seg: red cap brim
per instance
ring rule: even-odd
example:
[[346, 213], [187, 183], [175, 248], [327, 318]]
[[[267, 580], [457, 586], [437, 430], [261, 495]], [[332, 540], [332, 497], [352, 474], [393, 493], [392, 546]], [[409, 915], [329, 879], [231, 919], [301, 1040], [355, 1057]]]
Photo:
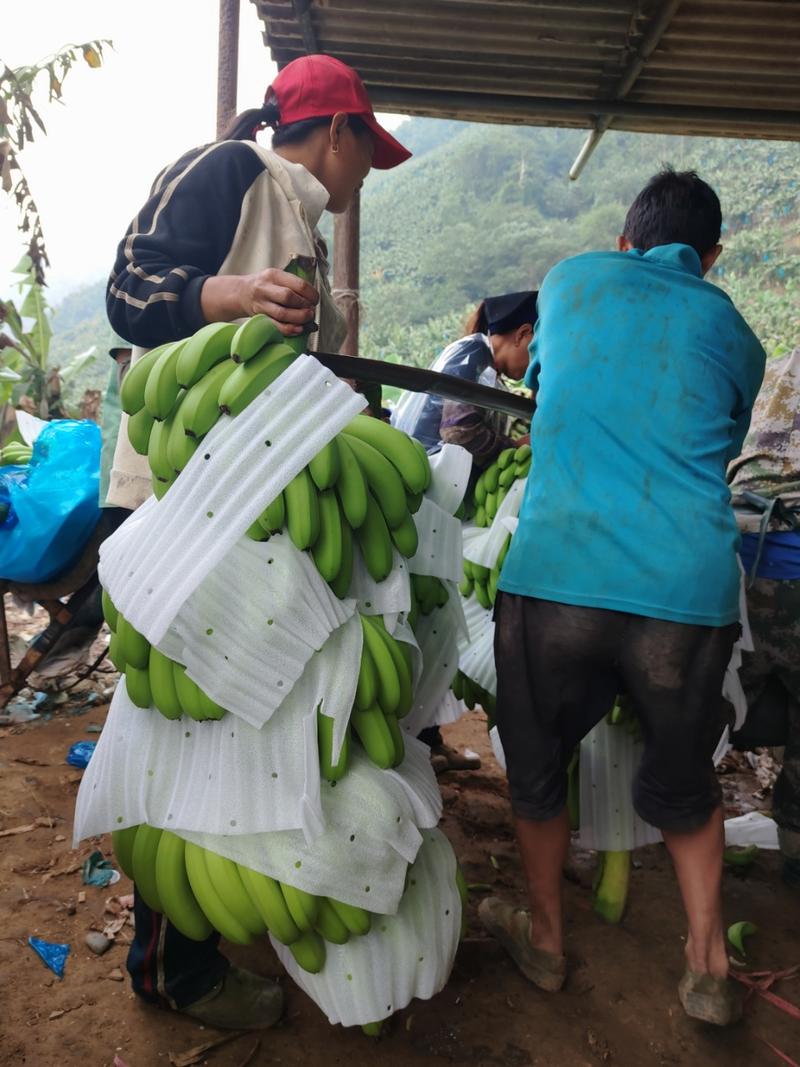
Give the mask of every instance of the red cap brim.
[[374, 114], [362, 113], [360, 117], [370, 129], [374, 136], [374, 150], [372, 166], [377, 169], [390, 169], [404, 162], [410, 158], [412, 153], [406, 148], [378, 123]]

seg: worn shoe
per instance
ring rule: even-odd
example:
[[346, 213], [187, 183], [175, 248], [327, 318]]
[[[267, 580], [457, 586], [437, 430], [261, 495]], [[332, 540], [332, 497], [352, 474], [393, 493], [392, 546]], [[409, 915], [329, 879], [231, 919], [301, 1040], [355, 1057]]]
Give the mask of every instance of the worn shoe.
[[244, 1030], [265, 1029], [274, 1025], [283, 1016], [284, 996], [281, 988], [275, 981], [258, 976], [246, 970], [231, 966], [222, 981], [209, 993], [192, 1004], [181, 1009], [181, 1012], [213, 1028]]
[[566, 957], [533, 947], [530, 940], [530, 917], [528, 912], [517, 909], [495, 897], [483, 899], [478, 910], [478, 915], [487, 931], [497, 940], [510, 955], [524, 976], [543, 991], [556, 992], [563, 987], [566, 977]]
[[481, 760], [477, 755], [469, 756], [443, 743], [432, 746], [430, 756], [432, 766], [436, 775], [451, 771], [478, 770], [481, 766]]
[[729, 979], [687, 970], [680, 982], [678, 988], [679, 999], [684, 1010], [689, 1017], [718, 1026], [728, 1026], [738, 1021], [742, 1014], [742, 999]]

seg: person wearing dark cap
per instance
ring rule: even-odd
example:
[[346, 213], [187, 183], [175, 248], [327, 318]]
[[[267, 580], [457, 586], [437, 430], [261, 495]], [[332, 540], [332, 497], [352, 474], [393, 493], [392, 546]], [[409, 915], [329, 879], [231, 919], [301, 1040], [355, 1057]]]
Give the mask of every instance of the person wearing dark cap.
[[[308, 350], [338, 351], [346, 333], [344, 321], [334, 304], [327, 279], [327, 250], [316, 226], [324, 210], [343, 213], [371, 168], [388, 169], [406, 161], [411, 154], [378, 124], [359, 74], [330, 55], [309, 55], [293, 61], [282, 69], [267, 91], [263, 106], [238, 114], [217, 142], [191, 149], [157, 175], [147, 202], [137, 212], [118, 248], [106, 293], [107, 314], [116, 333], [134, 345], [133, 363], [149, 348], [190, 335], [209, 322], [234, 321], [262, 312], [273, 319], [285, 335], [298, 335], [315, 316], [320, 329], [309, 338]], [[127, 440], [127, 416], [123, 416], [110, 480], [109, 503], [136, 508], [152, 493], [147, 458], [137, 455]], [[316, 257], [318, 268], [314, 286], [282, 270], [297, 255]], [[267, 126], [273, 129], [271, 150], [256, 143], [256, 134]]]
[[[528, 368], [529, 348], [537, 315], [537, 293], [532, 290], [485, 298], [467, 321], [465, 336], [447, 346], [430, 369], [473, 382], [503, 388], [503, 377], [513, 382], [521, 379]], [[490, 465], [502, 450], [514, 443], [507, 433], [507, 418], [462, 402], [446, 401], [439, 397], [406, 393], [399, 400], [392, 419], [393, 425], [419, 440], [427, 450], [434, 451], [444, 443], [459, 444], [472, 454], [474, 468], [479, 471]]]
[[[272, 318], [286, 336], [298, 335], [315, 316], [319, 330], [309, 338], [308, 350], [337, 351], [345, 335], [344, 321], [333, 303], [327, 279], [327, 251], [316, 226], [324, 210], [343, 212], [372, 167], [388, 170], [411, 156], [378, 122], [357, 72], [330, 56], [309, 54], [285, 65], [268, 89], [263, 106], [238, 114], [219, 141], [192, 149], [162, 171], [121, 242], [107, 288], [107, 312], [115, 331], [134, 345], [132, 363], [149, 348], [190, 335], [207, 323], [236, 321], [261, 312]], [[149, 1003], [177, 1010], [215, 1028], [251, 1029], [271, 1027], [282, 1015], [283, 997], [278, 984], [231, 965], [218, 949], [218, 933], [199, 943], [185, 937], [165, 917], [151, 910], [135, 892], [135, 936], [127, 960], [135, 994]], [[134, 452], [127, 439], [127, 416], [122, 416], [106, 503], [133, 510], [152, 494], [147, 460]], [[314, 286], [282, 270], [296, 254], [315, 258], [317, 271]], [[273, 128], [271, 151], [256, 143], [256, 134], [265, 127]]]

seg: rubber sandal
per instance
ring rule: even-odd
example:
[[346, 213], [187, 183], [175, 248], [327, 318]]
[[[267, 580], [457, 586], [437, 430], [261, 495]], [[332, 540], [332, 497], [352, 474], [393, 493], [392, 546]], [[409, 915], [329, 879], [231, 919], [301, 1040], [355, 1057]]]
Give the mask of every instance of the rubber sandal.
[[478, 770], [481, 766], [481, 759], [477, 756], [469, 756], [445, 744], [441, 744], [431, 747], [431, 763], [436, 775], [450, 771]]
[[539, 988], [547, 992], [557, 992], [563, 987], [566, 977], [566, 957], [534, 947], [530, 941], [530, 917], [528, 912], [517, 909], [495, 897], [483, 899], [478, 910], [479, 917], [487, 930], [507, 951], [525, 977]]
[[742, 1001], [729, 979], [687, 970], [680, 982], [678, 988], [679, 999], [686, 1014], [691, 1018], [718, 1026], [728, 1026], [738, 1021], [742, 1015]]

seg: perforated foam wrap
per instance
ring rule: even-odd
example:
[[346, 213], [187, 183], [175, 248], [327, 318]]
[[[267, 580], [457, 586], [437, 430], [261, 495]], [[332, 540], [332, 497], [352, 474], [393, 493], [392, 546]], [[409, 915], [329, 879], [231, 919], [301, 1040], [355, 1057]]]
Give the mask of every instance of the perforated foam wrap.
[[278, 712], [259, 730], [229, 714], [219, 721], [167, 720], [155, 709], [139, 709], [128, 699], [124, 678], [119, 681], [100, 740], [83, 778], [77, 801], [74, 832], [76, 840], [144, 822], [172, 829], [187, 829], [222, 834], [249, 834], [291, 829], [313, 841], [325, 828], [321, 799], [316, 710], [321, 701], [323, 711], [335, 719], [335, 739], [343, 737], [354, 697], [362, 638], [360, 621], [354, 617], [333, 634], [320, 653], [315, 654]]
[[489, 693], [496, 695], [497, 683], [494, 650], [495, 625], [492, 616], [492, 611], [481, 606], [472, 594], [464, 603], [464, 613], [468, 628], [469, 640], [460, 644], [459, 670]]
[[414, 703], [411, 711], [401, 722], [402, 729], [414, 736], [422, 729], [442, 721], [456, 721], [452, 718], [441, 720], [437, 717], [452, 707], [445, 699], [459, 664], [458, 642], [466, 636], [466, 629], [460, 595], [454, 583], [447, 583], [449, 595], [448, 600], [441, 608], [436, 608], [427, 616], [420, 616], [416, 631], [416, 635], [422, 654], [422, 673], [414, 694]]
[[451, 516], [455, 514], [465, 495], [472, 469], [472, 456], [465, 448], [452, 444], [444, 444], [440, 451], [429, 457], [432, 475], [431, 483], [425, 495]]
[[349, 595], [357, 600], [358, 610], [361, 614], [372, 614], [395, 615], [409, 612], [411, 604], [408, 561], [393, 548], [393, 564], [391, 573], [381, 582], [375, 582], [369, 574], [359, 549], [355, 546], [354, 551], [353, 574], [349, 591]]
[[643, 746], [621, 727], [609, 725], [603, 720], [582, 740], [580, 756], [580, 826], [579, 843], [583, 848], [607, 851], [626, 851], [662, 840], [660, 832], [642, 820], [634, 811], [631, 792], [633, 780], [641, 758]]
[[[330, 635], [355, 615], [355, 600], [340, 601], [320, 575], [308, 553], [299, 551], [286, 533], [257, 543], [245, 537], [236, 542], [184, 603], [157, 648], [186, 667], [188, 675], [218, 703], [255, 728], [267, 722], [291, 692], [314, 653], [321, 649]], [[349, 681], [344, 672], [351, 665], [348, 658], [332, 680], [336, 688], [347, 688]]]
[[489, 568], [493, 568], [507, 536], [515, 530], [515, 525], [509, 526], [508, 521], [517, 517], [522, 500], [527, 479], [517, 479], [512, 484], [506, 496], [498, 508], [492, 524], [487, 528], [465, 525], [463, 532], [463, 554], [466, 559]]
[[449, 842], [439, 830], [425, 832], [425, 841], [410, 872], [409, 885], [396, 915], [374, 919], [370, 933], [361, 937], [353, 937], [343, 946], [326, 943], [326, 963], [319, 975], [311, 975], [298, 966], [289, 949], [271, 938], [275, 950], [289, 974], [320, 1008], [332, 1024], [351, 1026], [382, 1020], [405, 1007], [415, 998], [429, 999], [443, 988], [451, 972], [458, 944], [461, 918], [461, 904], [455, 882], [456, 860]]
[[337, 784], [323, 783], [322, 798], [326, 831], [310, 845], [299, 832], [240, 835], [217, 835], [179, 830], [180, 835], [232, 860], [314, 894], [330, 896], [377, 913], [394, 915], [402, 897], [408, 864], [414, 862], [425, 834], [438, 822], [441, 812], [441, 801], [426, 746], [409, 737], [405, 762], [396, 771], [382, 772], [357, 750], [346, 775]]
[[412, 574], [429, 575], [445, 581], [460, 581], [463, 573], [462, 556], [462, 523], [443, 509], [426, 496], [414, 517], [418, 535], [418, 546], [416, 554], [409, 562], [409, 567]]
[[100, 548], [100, 577], [118, 609], [153, 643], [159, 643], [184, 602], [290, 480], [366, 405], [366, 400], [311, 357], [303, 354], [236, 418], [222, 416], [165, 497], [140, 510], [136, 540], [117, 531]]

